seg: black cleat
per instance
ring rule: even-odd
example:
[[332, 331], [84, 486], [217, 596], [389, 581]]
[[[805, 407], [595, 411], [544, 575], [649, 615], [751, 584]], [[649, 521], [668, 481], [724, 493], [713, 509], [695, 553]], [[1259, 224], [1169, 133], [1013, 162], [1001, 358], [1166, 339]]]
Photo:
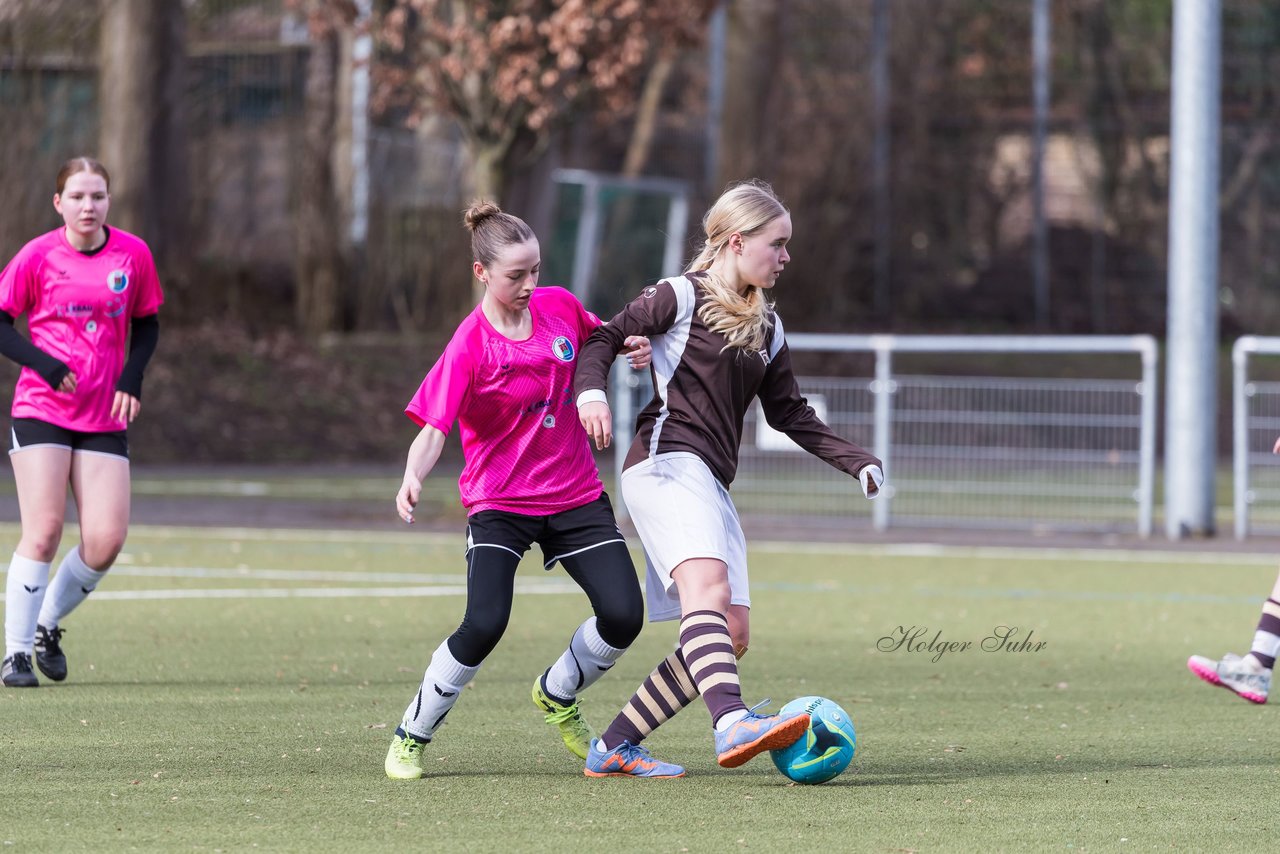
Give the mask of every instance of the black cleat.
[[37, 624], [34, 646], [36, 665], [45, 676], [54, 681], [64, 681], [68, 674], [66, 658], [60, 647], [60, 641], [63, 631], [60, 627], [49, 629]]
[[31, 658], [27, 653], [20, 652], [4, 659], [0, 666], [0, 679], [6, 687], [37, 687], [39, 683], [33, 672]]

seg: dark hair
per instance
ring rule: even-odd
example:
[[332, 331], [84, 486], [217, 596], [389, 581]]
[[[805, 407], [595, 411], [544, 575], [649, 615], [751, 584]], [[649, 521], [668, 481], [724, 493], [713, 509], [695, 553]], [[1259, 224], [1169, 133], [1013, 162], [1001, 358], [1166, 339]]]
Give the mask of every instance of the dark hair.
[[520, 218], [504, 212], [494, 203], [478, 199], [470, 205], [464, 214], [464, 223], [472, 234], [472, 250], [474, 259], [484, 266], [489, 267], [503, 248], [509, 245], [523, 243], [535, 238], [532, 229]]
[[110, 190], [110, 177], [106, 168], [98, 160], [88, 157], [82, 156], [70, 159], [64, 163], [57, 174], [56, 181], [56, 191], [60, 196], [64, 190], [66, 181], [73, 175], [83, 172], [89, 172], [103, 177], [107, 185], [108, 191]]

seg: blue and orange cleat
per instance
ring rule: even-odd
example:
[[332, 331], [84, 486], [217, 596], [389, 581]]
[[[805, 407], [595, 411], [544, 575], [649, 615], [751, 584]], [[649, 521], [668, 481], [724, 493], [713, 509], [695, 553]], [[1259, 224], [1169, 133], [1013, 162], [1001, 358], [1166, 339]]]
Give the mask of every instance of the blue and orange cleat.
[[591, 777], [624, 776], [664, 779], [683, 777], [685, 773], [685, 769], [677, 765], [662, 762], [652, 758], [647, 749], [624, 741], [616, 748], [606, 751], [601, 751], [599, 739], [591, 739], [590, 746], [584, 770], [585, 775]]
[[728, 768], [738, 767], [762, 752], [788, 747], [800, 739], [809, 727], [810, 715], [802, 710], [784, 715], [757, 715], [754, 710], [766, 704], [766, 699], [750, 709], [745, 717], [731, 725], [723, 732], [715, 731], [715, 744], [718, 765]]

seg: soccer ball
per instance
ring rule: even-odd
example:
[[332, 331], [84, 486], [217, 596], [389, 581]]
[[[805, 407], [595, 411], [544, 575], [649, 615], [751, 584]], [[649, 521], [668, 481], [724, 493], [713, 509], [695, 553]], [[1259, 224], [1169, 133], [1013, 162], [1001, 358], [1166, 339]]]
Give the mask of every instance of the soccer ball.
[[810, 726], [803, 736], [789, 747], [770, 751], [771, 757], [778, 770], [792, 781], [802, 784], [817, 784], [829, 781], [845, 770], [852, 760], [856, 749], [856, 736], [854, 726], [848, 713], [832, 700], [816, 696], [807, 696], [790, 701], [780, 712], [784, 714], [804, 710], [810, 714]]

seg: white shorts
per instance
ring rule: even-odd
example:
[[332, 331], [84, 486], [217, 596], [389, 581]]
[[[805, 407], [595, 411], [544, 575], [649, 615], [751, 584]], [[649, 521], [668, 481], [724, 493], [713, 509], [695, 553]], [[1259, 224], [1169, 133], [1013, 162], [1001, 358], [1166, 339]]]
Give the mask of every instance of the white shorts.
[[669, 453], [648, 459], [625, 470], [621, 477], [621, 490], [631, 518], [642, 541], [646, 559], [646, 595], [650, 621], [677, 620], [681, 615], [679, 595], [671, 573], [680, 563], [693, 558], [713, 558], [726, 563], [732, 604], [750, 607], [745, 539], [737, 513], [728, 491], [713, 475], [702, 459], [691, 453]]

